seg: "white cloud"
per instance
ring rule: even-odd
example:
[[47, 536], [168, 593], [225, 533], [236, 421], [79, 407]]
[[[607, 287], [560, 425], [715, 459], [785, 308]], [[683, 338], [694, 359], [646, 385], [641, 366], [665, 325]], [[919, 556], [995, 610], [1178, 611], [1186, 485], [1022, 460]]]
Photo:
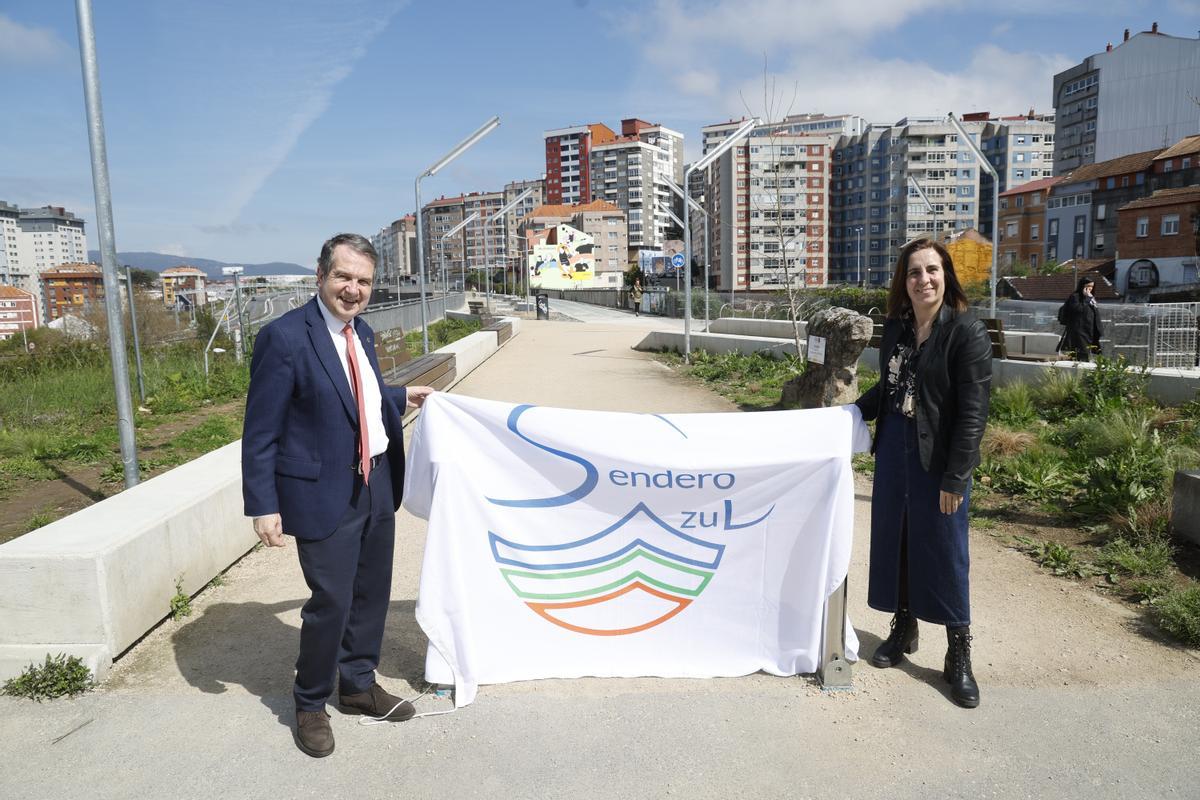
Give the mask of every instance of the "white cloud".
[[20, 65], [38, 64], [55, 61], [71, 50], [57, 33], [50, 29], [22, 25], [4, 14], [0, 14], [0, 63]]
[[717, 94], [719, 89], [719, 79], [716, 73], [710, 70], [690, 70], [679, 75], [675, 78], [677, 88], [686, 94], [704, 96], [713, 96]]
[[161, 244], [156, 248], [156, 252], [179, 257], [187, 257], [188, 254], [185, 247], [182, 243], [172, 242], [171, 243]]

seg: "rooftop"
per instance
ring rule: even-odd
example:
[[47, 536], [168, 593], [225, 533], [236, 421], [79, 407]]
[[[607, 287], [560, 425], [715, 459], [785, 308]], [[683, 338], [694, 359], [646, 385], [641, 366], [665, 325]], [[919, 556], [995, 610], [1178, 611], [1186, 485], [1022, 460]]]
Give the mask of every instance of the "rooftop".
[[1191, 155], [1200, 153], [1200, 134], [1186, 137], [1162, 152], [1153, 160], [1156, 161], [1182, 156]]
[[1061, 183], [1065, 185], [1142, 171], [1150, 167], [1154, 160], [1162, 151], [1157, 149], [1131, 154], [1106, 161], [1083, 166], [1066, 176], [1062, 176]]
[[[1078, 279], [1073, 271], [1068, 271], [1053, 275], [1018, 277], [1004, 277], [999, 280], [1008, 286], [1017, 299], [1028, 300], [1052, 300], [1065, 301], [1077, 288]], [[1121, 299], [1109, 281], [1097, 272], [1081, 272], [1078, 277], [1088, 274], [1095, 278], [1094, 295], [1098, 301], [1113, 301]]]
[[560, 204], [548, 204], [537, 207], [527, 216], [531, 218], [542, 217], [569, 217], [581, 212], [621, 212], [620, 208], [612, 203], [602, 200], [598, 200], [583, 204], [566, 205]]
[[1000, 197], [1010, 196], [1032, 192], [1050, 188], [1061, 180], [1061, 176], [1056, 176], [1026, 183], [1000, 193]]
[[0, 285], [0, 298], [11, 299], [32, 299], [33, 295], [31, 293], [9, 285]]
[[1160, 190], [1147, 197], [1135, 200], [1120, 207], [1118, 211], [1128, 210], [1183, 203], [1200, 202], [1200, 184], [1185, 187]]

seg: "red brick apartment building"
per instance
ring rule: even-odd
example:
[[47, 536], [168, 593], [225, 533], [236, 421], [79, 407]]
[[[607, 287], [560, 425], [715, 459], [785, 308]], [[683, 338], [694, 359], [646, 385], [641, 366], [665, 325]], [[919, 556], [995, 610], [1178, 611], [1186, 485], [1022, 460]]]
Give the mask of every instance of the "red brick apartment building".
[[1200, 184], [1180, 188], [1160, 190], [1147, 197], [1132, 201], [1118, 209], [1116, 288], [1128, 295], [1146, 294], [1162, 286], [1200, 284]]
[[1034, 271], [1044, 264], [1045, 257], [1046, 235], [1046, 202], [1050, 189], [1061, 179], [1054, 177], [1029, 182], [1001, 193], [999, 197], [1000, 206], [998, 214], [999, 234], [999, 265], [1010, 267], [1017, 263], [1028, 264]]
[[100, 304], [104, 297], [103, 278], [101, 269], [97, 264], [68, 263], [42, 271], [39, 275], [46, 304], [47, 323], [68, 314], [79, 315]]

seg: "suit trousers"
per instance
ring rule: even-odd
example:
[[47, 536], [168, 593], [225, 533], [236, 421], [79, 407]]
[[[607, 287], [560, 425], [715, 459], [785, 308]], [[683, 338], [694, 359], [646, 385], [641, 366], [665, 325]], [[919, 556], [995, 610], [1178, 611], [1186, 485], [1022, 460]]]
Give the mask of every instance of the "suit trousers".
[[302, 610], [300, 654], [296, 664], [294, 696], [297, 711], [320, 711], [333, 693], [335, 672], [341, 695], [367, 691], [375, 680], [390, 597], [395, 527], [393, 492], [389, 463], [386, 455], [371, 472], [369, 486], [358, 478], [348, 507], [332, 534], [322, 540], [296, 540], [300, 564], [311, 595]]

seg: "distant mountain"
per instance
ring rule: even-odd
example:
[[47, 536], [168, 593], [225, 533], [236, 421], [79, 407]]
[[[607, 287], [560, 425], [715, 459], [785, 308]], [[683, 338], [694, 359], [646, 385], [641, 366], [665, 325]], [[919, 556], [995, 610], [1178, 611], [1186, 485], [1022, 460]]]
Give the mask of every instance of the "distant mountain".
[[[237, 264], [208, 259], [177, 256], [153, 252], [117, 252], [118, 261], [120, 266], [129, 265], [137, 268], [158, 272], [171, 267], [185, 265], [195, 267], [204, 271], [210, 280], [220, 280], [225, 278], [221, 270], [228, 266], [244, 266], [244, 276], [281, 275], [314, 275], [314, 270], [294, 263], [286, 262], [275, 262], [260, 264]], [[100, 251], [89, 251], [89, 261], [100, 263]]]

